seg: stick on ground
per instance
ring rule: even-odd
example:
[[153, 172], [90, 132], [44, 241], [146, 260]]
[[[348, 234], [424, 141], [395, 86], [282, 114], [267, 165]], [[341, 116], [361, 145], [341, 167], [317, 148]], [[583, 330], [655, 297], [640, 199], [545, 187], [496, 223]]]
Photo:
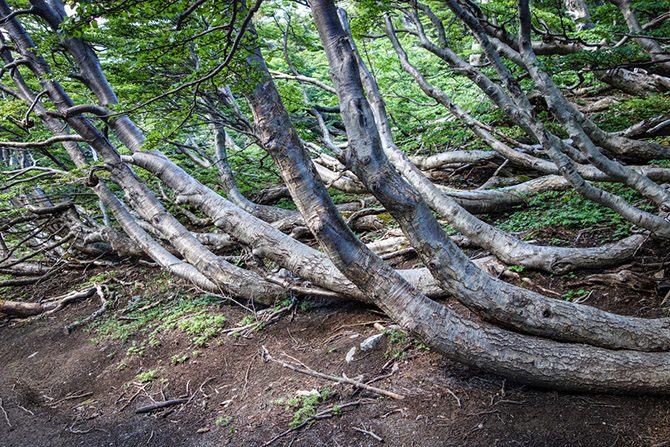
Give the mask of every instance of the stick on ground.
[[364, 389], [373, 393], [399, 400], [406, 398], [404, 396], [396, 393], [371, 386], [359, 381], [351, 379], [345, 376], [335, 376], [318, 372], [306, 367], [302, 367], [292, 363], [276, 359], [271, 357], [267, 349], [263, 346], [261, 348], [261, 354], [264, 362], [274, 362], [284, 367], [300, 373], [323, 379], [329, 380], [338, 383], [345, 383], [350, 384], [358, 388]]
[[185, 398], [181, 398], [179, 399], [174, 399], [155, 403], [141, 407], [137, 408], [135, 412], [136, 414], [147, 413], [155, 410], [160, 409], [171, 406], [182, 404], [188, 402], [189, 399]]

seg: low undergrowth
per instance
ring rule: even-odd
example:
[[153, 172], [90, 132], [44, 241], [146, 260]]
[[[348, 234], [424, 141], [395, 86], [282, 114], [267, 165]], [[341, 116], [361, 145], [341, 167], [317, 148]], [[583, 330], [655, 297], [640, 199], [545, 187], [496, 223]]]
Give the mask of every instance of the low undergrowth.
[[634, 97], [629, 97], [622, 100], [607, 110], [594, 114], [597, 123], [604, 131], [620, 131], [643, 120], [661, 115], [667, 112], [667, 105], [670, 98], [670, 94], [666, 93], [654, 93], [644, 98]]
[[[617, 240], [629, 235], [633, 226], [620, 215], [607, 207], [597, 204], [582, 196], [575, 191], [549, 191], [530, 198], [523, 209], [509, 214], [498, 221], [498, 227], [503, 230], [513, 232], [524, 232], [525, 239], [531, 239], [537, 236], [537, 230], [548, 228], [562, 227], [570, 229], [599, 228], [611, 230], [602, 234], [609, 240]], [[617, 184], [603, 184], [604, 189], [618, 194], [629, 202], [644, 210], [650, 210], [654, 208], [630, 188]], [[555, 243], [564, 243], [558, 239]]]
[[314, 390], [309, 392], [298, 394], [288, 399], [279, 399], [273, 402], [277, 405], [283, 405], [287, 411], [293, 411], [293, 415], [288, 428], [296, 428], [317, 414], [319, 405], [325, 402], [333, 395], [333, 390], [328, 386], [324, 386], [320, 391]]
[[390, 329], [385, 331], [388, 338], [388, 346], [385, 354], [385, 358], [391, 358], [397, 360], [401, 360], [405, 357], [408, 350], [413, 349], [417, 349], [427, 351], [431, 348], [423, 342], [411, 336], [405, 331], [398, 329]]
[[[85, 330], [91, 335], [91, 341], [96, 344], [111, 344], [112, 350], [108, 357], [120, 356], [116, 366], [116, 371], [123, 371], [130, 367], [146, 364], [146, 355], [149, 349], [158, 349], [170, 334], [179, 335], [187, 339], [191, 346], [175, 353], [169, 359], [169, 363], [174, 367], [193, 361], [201, 355], [201, 350], [219, 336], [226, 327], [227, 321], [220, 308], [220, 298], [208, 294], [204, 294], [191, 298], [173, 282], [173, 288], [180, 296], [163, 294], [169, 289], [163, 282], [158, 282], [142, 295], [134, 295], [123, 309], [92, 322]], [[155, 376], [155, 370], [142, 371], [135, 380], [141, 383], [151, 382]], [[161, 289], [157, 294], [156, 288]]]
[[191, 342], [197, 347], [203, 347], [212, 339], [218, 336], [226, 325], [226, 317], [219, 312], [218, 306], [220, 299], [210, 295], [201, 295], [193, 299], [175, 298], [138, 297], [131, 299], [122, 315], [115, 314], [99, 320], [91, 324], [87, 330], [93, 335], [92, 340], [96, 344], [108, 341], [119, 341], [124, 342], [134, 335], [147, 335], [147, 341], [139, 343], [134, 342], [128, 350], [128, 355], [143, 355], [145, 343], [152, 347], [160, 346], [160, 334], [178, 329], [188, 335]]

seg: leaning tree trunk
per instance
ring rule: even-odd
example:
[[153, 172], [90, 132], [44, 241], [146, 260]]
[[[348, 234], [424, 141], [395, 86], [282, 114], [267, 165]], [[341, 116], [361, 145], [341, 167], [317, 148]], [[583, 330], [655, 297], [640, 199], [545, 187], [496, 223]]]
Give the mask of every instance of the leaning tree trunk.
[[[291, 238], [259, 219], [245, 212], [194, 179], [157, 151], [151, 153], [139, 150], [144, 142], [144, 135], [126, 115], [111, 121], [111, 129], [127, 146], [137, 148], [130, 160], [156, 174], [170, 187], [174, 189], [180, 201], [189, 203], [202, 210], [211, 217], [215, 225], [242, 242], [252, 247], [256, 255], [271, 259], [283, 267], [315, 284], [345, 296], [365, 300], [365, 296], [333, 267], [325, 255]], [[118, 102], [113, 90], [105, 78], [95, 53], [81, 40], [70, 39], [65, 44], [80, 69], [86, 84], [101, 102], [111, 104]], [[426, 270], [401, 270], [402, 275], [430, 296], [439, 296], [444, 294]], [[50, 9], [41, 11], [56, 31], [64, 14], [61, 6], [58, 10], [53, 1], [55, 10]], [[139, 226], [131, 226], [126, 229], [139, 238]], [[182, 267], [193, 267], [186, 262], [181, 262]], [[162, 259], [161, 265], [167, 264], [167, 259]], [[273, 299], [271, 294], [265, 298]], [[146, 242], [146, 236], [140, 239]], [[128, 220], [121, 218], [121, 222]]]
[[[339, 268], [383, 309], [403, 325], [452, 358], [518, 379], [541, 385], [584, 390], [605, 390], [670, 391], [670, 368], [665, 362], [666, 354], [608, 350], [581, 345], [558, 343], [524, 336], [466, 320], [420, 294], [356, 239], [339, 215], [318, 178], [283, 107], [269, 74], [265, 71], [260, 83], [247, 95], [262, 137], [262, 143], [275, 159], [298, 207], [312, 231]], [[333, 66], [356, 63], [351, 55], [343, 61], [334, 57], [331, 46], [346, 45], [334, 5], [330, 2], [314, 1], [312, 5], [313, 14]], [[401, 202], [392, 205], [411, 213], [416, 205], [416, 196], [403, 195], [392, 198]], [[249, 59], [249, 66], [266, 69], [260, 54], [257, 50]], [[384, 184], [386, 178], [373, 170], [372, 176], [376, 179], [373, 190], [388, 189]], [[377, 167], [379, 161], [365, 155], [360, 161], [369, 169]], [[352, 108], [365, 107], [363, 101], [346, 102], [341, 99], [340, 103]], [[355, 134], [365, 140], [360, 145], [370, 144], [375, 135]], [[370, 110], [364, 119], [372, 120]], [[360, 80], [352, 80], [360, 87]]]
[[657, 41], [652, 38], [643, 37], [644, 31], [633, 8], [630, 0], [610, 0], [610, 2], [616, 5], [621, 12], [629, 29], [635, 40], [642, 49], [650, 55], [652, 61], [656, 62], [655, 67], [659, 73], [666, 76], [670, 75], [670, 67], [669, 54]]
[[[533, 132], [521, 120], [520, 112], [514, 110], [516, 106], [509, 102], [504, 100], [502, 91], [477, 69], [464, 61], [443, 43], [439, 46], [434, 44], [425, 33], [419, 17], [414, 13], [411, 18], [415, 23], [417, 34], [423, 47], [469, 78], [478, 86], [516, 123], [532, 136]], [[652, 142], [635, 140], [604, 131], [579, 112], [576, 117], [594, 142], [611, 153], [629, 158], [650, 160], [655, 159], [662, 159], [670, 157], [670, 147]], [[524, 66], [519, 51], [518, 41], [510, 34], [499, 28], [491, 29], [486, 22], [480, 23], [473, 17], [469, 15], [455, 2], [447, 1], [447, 5], [462, 18], [469, 18], [468, 26], [478, 26], [481, 30], [479, 39], [489, 39], [501, 52], [507, 48], [507, 56], [517, 65]], [[533, 41], [532, 46], [536, 55], [547, 54], [541, 44]], [[444, 29], [440, 21], [434, 22], [439, 34], [444, 34]], [[421, 5], [421, 9], [431, 10], [425, 5]], [[498, 31], [503, 32], [504, 36], [499, 35]], [[555, 54], [551, 50], [548, 54]], [[571, 49], [568, 53], [575, 52]]]
[[[659, 237], [670, 238], [670, 223], [662, 217], [639, 209], [629, 204], [620, 197], [586, 182], [574, 160], [570, 157], [565, 144], [547, 130], [543, 123], [535, 115], [534, 109], [508, 67], [505, 65], [479, 21], [455, 0], [446, 0], [447, 5], [468, 27], [480, 43], [489, 60], [502, 80], [509, 96], [502, 89], [480, 73], [470, 75], [486, 94], [520, 126], [541, 143], [561, 173], [580, 194], [589, 199], [612, 209], [631, 222], [649, 230]], [[602, 156], [588, 137], [578, 118], [578, 112], [574, 111], [573, 116], [569, 116], [569, 109], [559, 93], [552, 91], [548, 94], [558, 93], [555, 97], [548, 98], [561, 104], [552, 110], [566, 127], [590, 161], [596, 163], [597, 167], [637, 188], [656, 202], [660, 204], [667, 202], [669, 192], [660, 187], [649, 179]], [[536, 80], [544, 82], [543, 87], [550, 85], [545, 74], [531, 66], [528, 68]], [[450, 62], [464, 64], [451, 51], [446, 51], [444, 55]], [[519, 44], [530, 47], [529, 39]]]
[[[616, 347], [618, 336], [607, 335], [611, 329], [605, 324], [600, 335], [594, 336], [594, 315], [580, 322], [577, 315], [594, 310], [584, 306], [545, 311], [556, 305], [556, 301], [492, 278], [473, 265], [464, 253], [449, 240], [415, 189], [405, 182], [386, 158], [375, 122], [374, 113], [364, 94], [356, 58], [340, 26], [334, 26], [329, 19], [319, 30], [329, 59], [331, 76], [338, 91], [340, 104], [347, 104], [342, 109], [342, 115], [350, 144], [346, 153], [347, 163], [400, 224], [411, 243], [422, 256], [424, 263], [445, 288], [468, 306], [476, 309], [488, 319], [531, 333], [564, 340], [584, 342], [609, 347]], [[576, 317], [572, 323], [563, 326], [570, 317]], [[569, 338], [568, 333], [574, 334], [576, 338]], [[641, 320], [639, 330], [645, 325]], [[560, 323], [551, 316], [558, 316]], [[527, 305], [518, 305], [521, 300]], [[582, 334], [576, 335], [574, 329]], [[533, 306], [538, 306], [533, 312]]]
[[[3, 21], [2, 26], [10, 36], [18, 50], [57, 108], [61, 116], [70, 127], [82, 137], [100, 154], [113, 178], [123, 189], [138, 214], [158, 229], [190, 264], [214, 283], [217, 289], [251, 300], [269, 303], [280, 297], [285, 296], [285, 288], [267, 281], [259, 275], [231, 264], [211, 252], [198, 241], [196, 237], [171, 215], [163, 207], [146, 185], [142, 183], [122, 160], [112, 145], [98, 129], [77, 109], [60, 84], [54, 81], [45, 60], [36, 53], [34, 43], [14, 16]], [[126, 115], [114, 120], [112, 125], [125, 139], [124, 144], [135, 149], [141, 145], [137, 128]], [[113, 94], [97, 63], [97, 59], [90, 49], [82, 42], [78, 40], [78, 49], [91, 51], [83, 57], [93, 62], [92, 84], [107, 86], [106, 94]], [[7, 17], [12, 12], [4, 0], [0, 5], [0, 15]], [[91, 108], [85, 107], [84, 112]]]
[[[452, 358], [518, 379], [541, 385], [572, 389], [652, 391], [670, 392], [670, 359], [668, 353], [645, 353], [629, 351], [613, 351], [590, 346], [550, 341], [522, 335], [464, 319], [449, 309], [426, 298], [360, 242], [339, 215], [317, 175], [291, 123], [259, 53], [249, 55], [250, 66], [261, 70], [259, 84], [247, 94], [264, 144], [280, 167], [284, 178], [307, 224], [345, 275], [395, 319]], [[336, 78], [340, 76], [352, 80], [352, 84], [337, 86], [341, 104], [353, 107], [344, 114], [348, 133], [364, 138], [348, 153], [352, 166], [361, 180], [384, 201], [395, 215], [404, 210], [409, 216], [430, 216], [427, 208], [384, 159], [378, 135], [368, 132], [372, 114], [363, 94], [354, 59], [347, 49], [332, 1], [314, 1], [313, 12]], [[71, 105], [65, 96], [56, 90], [57, 84], [43, 80], [47, 73], [36, 70], [48, 88], [73, 129], [90, 137], [86, 122], [79, 123], [66, 115]], [[412, 229], [418, 234], [431, 234], [435, 220], [431, 218]], [[111, 165], [113, 173], [125, 187], [136, 193], [143, 192], [127, 187], [134, 185], [117, 174], [121, 168]], [[97, 143], [96, 149], [113, 161], [112, 155], [103, 144]], [[6, 2], [0, 4], [0, 16], [7, 17]], [[6, 20], [10, 27], [16, 26], [16, 20]], [[24, 44], [22, 55], [28, 59], [29, 55]], [[370, 172], [360, 172], [364, 165]], [[333, 57], [342, 54], [343, 60]]]
[[[394, 144], [382, 101], [376, 84], [365, 68], [361, 60], [357, 57], [368, 99], [371, 103], [386, 155], [395, 166], [419, 192], [425, 201], [445, 218], [460, 232], [467, 236], [476, 244], [490, 251], [507, 263], [556, 272], [616, 263], [632, 255], [643, 240], [644, 236], [635, 236], [618, 246], [601, 247], [597, 249], [580, 249], [536, 246], [522, 241], [482, 221], [462, 208], [445, 192], [441, 191], [420, 172]], [[398, 54], [404, 69], [416, 79], [423, 91], [452, 111], [454, 115], [464, 120], [475, 133], [493, 146], [503, 144], [492, 138], [489, 132], [476, 126], [473, 119], [450, 100], [445, 93], [431, 86], [419, 72], [409, 64], [407, 57], [395, 35], [390, 18], [386, 14], [385, 19], [387, 34]], [[484, 194], [475, 195], [469, 195], [480, 199]]]

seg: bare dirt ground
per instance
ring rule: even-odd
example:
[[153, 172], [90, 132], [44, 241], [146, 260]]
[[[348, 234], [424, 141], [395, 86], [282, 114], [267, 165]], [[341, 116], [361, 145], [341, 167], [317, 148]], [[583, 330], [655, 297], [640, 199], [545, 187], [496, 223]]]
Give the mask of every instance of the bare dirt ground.
[[[369, 336], [380, 332], [373, 325], [376, 321], [388, 327], [391, 323], [374, 309], [354, 304], [314, 301], [247, 338], [221, 335], [210, 338], [204, 346], [195, 346], [191, 334], [178, 327], [150, 336], [150, 330], [139, 330], [123, 341], [104, 338], [90, 328], [66, 334], [63, 328], [76, 319], [86, 317], [100, 305], [93, 298], [42, 319], [21, 322], [0, 320], [0, 446], [263, 446], [287, 429], [302, 405], [294, 396], [317, 389], [323, 396], [312, 409], [303, 410], [309, 415], [334, 407], [332, 417], [316, 420], [273, 441], [272, 446], [299, 446], [670, 446], [670, 398], [651, 396], [577, 395], [531, 388], [451, 362], [397, 331], [385, 336], [375, 349], [357, 353], [352, 363], [345, 362], [346, 352]], [[115, 319], [120, 327], [136, 321], [122, 313], [130, 301], [141, 295], [144, 304], [190, 298], [188, 285], [159, 283], [165, 280], [149, 268], [125, 267], [111, 273], [131, 286], [117, 287], [117, 299], [101, 320]], [[589, 303], [621, 312], [647, 316], [667, 315], [658, 290], [634, 290], [634, 283], [588, 284]], [[258, 353], [262, 345], [276, 358], [295, 359], [318, 371], [374, 382], [374, 386], [405, 395], [403, 401], [386, 398], [291, 371], [276, 364], [263, 362]], [[80, 288], [82, 281], [72, 274], [20, 292], [23, 298], [33, 300]], [[580, 286], [592, 271], [564, 277], [529, 275], [536, 284], [562, 293]], [[230, 304], [207, 305], [209, 310], [225, 316], [227, 328], [244, 319], [245, 310]], [[182, 397], [186, 402], [146, 414], [136, 414], [136, 409], [145, 405]], [[647, 246], [641, 250], [631, 270], [645, 264], [645, 256], [668, 248]], [[645, 276], [659, 275], [663, 264], [646, 266]]]

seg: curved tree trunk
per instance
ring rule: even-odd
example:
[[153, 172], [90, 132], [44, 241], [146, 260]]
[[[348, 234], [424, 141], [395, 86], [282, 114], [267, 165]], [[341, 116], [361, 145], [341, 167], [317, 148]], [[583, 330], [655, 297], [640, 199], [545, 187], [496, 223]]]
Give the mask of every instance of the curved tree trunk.
[[[617, 316], [588, 307], [558, 302], [493, 279], [476, 267], [450, 242], [417, 192], [404, 180], [386, 158], [370, 105], [365, 97], [356, 60], [340, 24], [332, 0], [312, 0], [312, 11], [331, 67], [350, 144], [345, 154], [348, 166], [398, 220], [417, 251], [441, 282], [486, 318], [521, 331], [553, 338], [562, 342], [525, 335], [466, 319], [425, 296], [358, 240], [336, 210], [289, 119], [258, 49], [246, 56], [249, 68], [259, 75], [252, 90], [246, 92], [263, 145], [273, 157], [305, 221], [338, 268], [361, 294], [377, 304], [395, 320], [453, 359], [532, 384], [577, 390], [602, 391], [670, 392], [670, 353], [625, 351], [670, 349], [670, 324], [664, 320], [645, 320]], [[194, 235], [182, 227], [138, 180], [101, 133], [85, 118], [72, 114], [72, 102], [52, 78], [44, 61], [35, 56], [33, 45], [16, 19], [8, 17], [10, 10], [5, 1], [0, 1], [1, 26], [7, 30], [67, 123], [101, 154], [112, 174], [138, 212], [182, 253], [187, 264], [237, 294], [231, 280], [245, 288], [242, 295], [265, 290], [271, 297], [274, 291], [261, 276], [231, 269], [197, 242]], [[172, 180], [181, 197], [217, 215], [218, 225], [231, 226], [250, 215], [208, 191], [159, 154], [140, 151], [144, 136], [128, 117], [122, 116], [111, 121], [111, 128], [133, 152], [132, 160], [153, 166], [167, 185]], [[80, 41], [68, 40], [75, 61], [91, 74], [93, 88], [102, 104], [112, 104], [115, 95], [101, 72], [92, 50]], [[551, 153], [557, 166], [577, 186], [587, 190], [573, 163], [560, 149], [562, 143], [530, 120], [528, 126]], [[122, 216], [113, 199], [105, 205], [117, 216]], [[572, 340], [600, 346], [570, 343]]]
[[[341, 270], [392, 317], [449, 356], [489, 371], [500, 372], [514, 378], [541, 385], [574, 389], [605, 390], [669, 391], [670, 368], [665, 361], [666, 354], [646, 354], [624, 351], [611, 351], [579, 345], [563, 344], [526, 337], [464, 320], [446, 308], [429, 300], [407, 284], [385, 264], [362, 245], [348, 229], [334, 208], [290, 125], [286, 112], [278, 106], [280, 100], [268, 74], [248, 96], [261, 133], [264, 137], [263, 143], [281, 167], [285, 179], [294, 199], [310, 228]], [[339, 26], [334, 5], [316, 1], [311, 6], [325, 46], [346, 44], [345, 39], [332, 37], [326, 32]], [[259, 53], [249, 58], [250, 65], [265, 67]], [[362, 105], [340, 101], [348, 106]], [[351, 57], [348, 64], [355, 63]]]
[[226, 147], [230, 137], [227, 134], [225, 130], [214, 118], [209, 116], [213, 123], [215, 152], [214, 157], [214, 161], [218, 171], [220, 180], [228, 198], [235, 204], [244, 210], [267, 222], [272, 222], [291, 217], [297, 214], [293, 211], [283, 209], [271, 206], [255, 204], [245, 197], [240, 191], [236, 185], [234, 175], [227, 159], [227, 151]]
[[[364, 94], [356, 58], [341, 25], [333, 22], [329, 0], [323, 0], [319, 6], [327, 11], [323, 16], [314, 14], [329, 61], [332, 80], [336, 87], [342, 109], [342, 116], [348, 136], [349, 145], [345, 155], [349, 166], [400, 224], [412, 245], [422, 257], [424, 263], [445, 288], [465, 304], [477, 310], [488, 319], [522, 331], [560, 340], [577, 341], [605, 347], [621, 348], [621, 331], [615, 330], [617, 336], [612, 336], [610, 324], [618, 325], [622, 321], [620, 317], [585, 306], [570, 306], [492, 278], [474, 265], [447, 237], [416, 190], [403, 180], [386, 157], [378, 131], [375, 125], [374, 113]], [[639, 320], [631, 334], [634, 340], [646, 326], [645, 320]], [[628, 348], [639, 349], [638, 343], [630, 338]], [[656, 334], [646, 336], [643, 345], [656, 338]], [[670, 328], [670, 320], [658, 320], [661, 325]], [[603, 325], [593, 323], [599, 320]]]
[[[115, 149], [96, 127], [86, 118], [71, 113], [70, 109], [74, 104], [59, 84], [53, 80], [45, 60], [36, 54], [34, 45], [24, 29], [14, 17], [2, 24], [22, 56], [28, 61], [29, 67], [38, 79], [71, 129], [84, 138], [99, 154], [106, 163], [106, 168], [111, 172], [113, 180], [121, 185], [127, 197], [140, 216], [158, 229], [164, 237], [168, 239], [184, 258], [213, 282], [222, 290], [249, 300], [270, 303], [276, 299], [285, 295], [285, 289], [264, 279], [259, 275], [230, 264], [222, 258], [215, 255], [200, 243], [186, 228], [167, 212], [151, 192], [121, 160]], [[126, 115], [112, 121], [112, 127], [126, 145], [134, 149], [140, 147], [144, 136]], [[84, 43], [78, 40], [78, 48], [84, 56], [86, 64], [81, 67], [83, 72], [89, 67], [97, 68], [91, 76], [97, 76], [91, 79], [86, 78], [90, 84], [105, 87], [104, 92], [108, 100], [113, 93], [100, 69], [94, 54]], [[11, 11], [5, 2], [0, 2], [0, 15], [7, 16]], [[141, 240], [135, 240], [139, 245]]]

